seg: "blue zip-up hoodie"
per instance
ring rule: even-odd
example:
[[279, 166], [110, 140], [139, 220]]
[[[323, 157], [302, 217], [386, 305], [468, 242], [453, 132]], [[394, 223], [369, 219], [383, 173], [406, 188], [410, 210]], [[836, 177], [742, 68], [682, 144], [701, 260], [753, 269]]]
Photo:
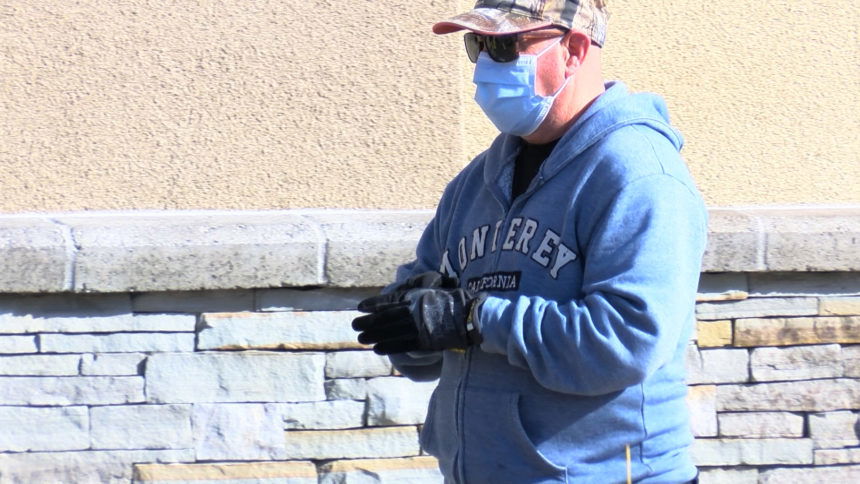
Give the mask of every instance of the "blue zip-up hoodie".
[[434, 217], [419, 242], [416, 260], [398, 269], [397, 281], [428, 270], [440, 270], [458, 277], [462, 286], [489, 294], [479, 311], [484, 342], [464, 352], [452, 351], [393, 355], [392, 360], [401, 373], [416, 380], [439, 379], [421, 435], [422, 447], [438, 458], [447, 482], [478, 483], [527, 483], [540, 482], [625, 483], [628, 445], [634, 481], [645, 483], [687, 482], [697, 474], [687, 452], [692, 440], [685, 401], [685, 348], [693, 330], [695, 296], [706, 235], [706, 210], [679, 152], [683, 138], [670, 126], [664, 102], [653, 94], [631, 94], [622, 83], [611, 83], [560, 140], [525, 193], [510, 200], [513, 165], [522, 141], [518, 137], [501, 135], [447, 186]]

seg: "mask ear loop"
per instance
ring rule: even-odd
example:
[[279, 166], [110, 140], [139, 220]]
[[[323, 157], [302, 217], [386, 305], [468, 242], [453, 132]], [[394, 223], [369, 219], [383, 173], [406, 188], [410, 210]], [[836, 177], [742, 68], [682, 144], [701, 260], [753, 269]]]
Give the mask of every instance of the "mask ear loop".
[[559, 43], [560, 43], [564, 36], [565, 35], [561, 35], [556, 38], [556, 40], [551, 43], [545, 48], [538, 53], [533, 55], [538, 58], [541, 56]]
[[[564, 81], [560, 87], [552, 94], [548, 96], [546, 96], [554, 100], [557, 95], [567, 86], [569, 82], [575, 75], [570, 76], [566, 77]], [[534, 56], [537, 58], [541, 56], [553, 47], [560, 43], [564, 36], [564, 35], [558, 37], [556, 41], [555, 41], [537, 54]]]
[[[542, 121], [528, 134], [532, 134], [542, 123], [555, 101], [555, 99], [565, 88], [574, 76], [572, 75], [565, 79], [561, 86], [553, 93], [544, 98], [549, 99], [549, 103], [545, 105], [539, 118]], [[560, 36], [557, 40], [534, 56], [536, 65], [537, 58], [559, 43], [564, 36]], [[534, 86], [532, 86], [533, 92], [534, 94]]]

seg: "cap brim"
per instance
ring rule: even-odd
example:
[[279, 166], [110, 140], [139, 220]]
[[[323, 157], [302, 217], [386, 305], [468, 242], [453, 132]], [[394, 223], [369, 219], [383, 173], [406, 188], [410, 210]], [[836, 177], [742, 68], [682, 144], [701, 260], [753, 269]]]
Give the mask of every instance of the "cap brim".
[[447, 34], [463, 30], [467, 30], [486, 35], [505, 35], [541, 29], [552, 25], [551, 20], [535, 19], [491, 8], [477, 8], [470, 11], [437, 23], [433, 25], [432, 29], [435, 34]]

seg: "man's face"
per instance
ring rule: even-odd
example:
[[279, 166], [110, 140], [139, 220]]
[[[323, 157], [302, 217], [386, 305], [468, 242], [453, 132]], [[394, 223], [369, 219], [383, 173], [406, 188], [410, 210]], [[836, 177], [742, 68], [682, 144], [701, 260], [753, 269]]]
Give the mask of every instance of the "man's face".
[[484, 36], [469, 32], [464, 37], [466, 51], [471, 61], [476, 62], [475, 80], [476, 88], [475, 100], [501, 132], [514, 135], [530, 136], [566, 103], [556, 103], [554, 95], [560, 92], [571, 78], [567, 77], [567, 62], [570, 58], [569, 45], [561, 42], [569, 37], [561, 30], [554, 28], [513, 35], [499, 36]]

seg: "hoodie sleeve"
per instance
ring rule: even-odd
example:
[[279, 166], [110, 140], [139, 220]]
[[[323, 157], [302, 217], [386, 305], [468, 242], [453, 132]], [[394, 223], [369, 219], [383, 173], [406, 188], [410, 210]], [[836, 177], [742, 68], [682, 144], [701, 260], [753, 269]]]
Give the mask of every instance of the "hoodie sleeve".
[[641, 382], [672, 357], [681, 339], [688, 337], [695, 307], [695, 298], [706, 234], [706, 213], [698, 192], [668, 174], [653, 174], [631, 182], [612, 198], [590, 226], [587, 240], [579, 240], [584, 262], [583, 297], [562, 303], [535, 296], [520, 296], [512, 300], [495, 297], [489, 297], [481, 307], [480, 317], [484, 339], [481, 350], [505, 355], [510, 363], [529, 370], [542, 385], [552, 390], [575, 394], [594, 395], [610, 393]]

